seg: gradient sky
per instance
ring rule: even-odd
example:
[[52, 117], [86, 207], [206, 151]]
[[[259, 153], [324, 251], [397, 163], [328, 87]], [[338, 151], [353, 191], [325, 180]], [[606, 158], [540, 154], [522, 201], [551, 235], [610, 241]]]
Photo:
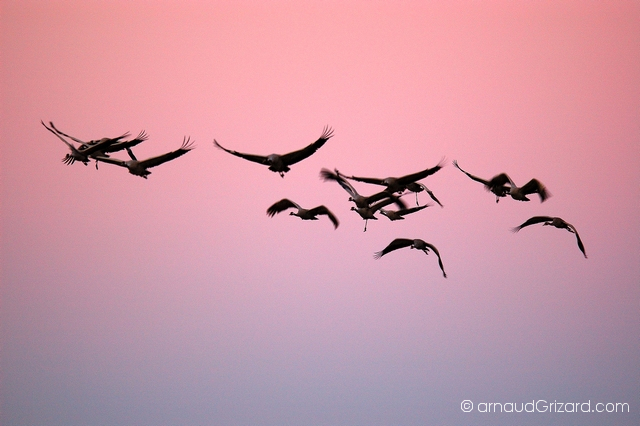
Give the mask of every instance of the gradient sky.
[[[0, 6], [1, 56], [1, 418], [1, 425], [277, 425], [576, 424], [640, 424], [640, 3], [632, 1], [269, 2], [83, 1], [3, 1]], [[367, 233], [340, 186], [318, 178], [322, 166], [361, 176], [399, 176], [434, 166], [445, 157], [447, 166], [424, 181], [442, 202], [400, 222], [370, 221]], [[195, 140], [196, 150], [153, 170], [147, 181], [113, 165], [61, 164], [68, 148], [39, 124], [41, 119], [84, 141], [146, 130], [151, 138], [134, 150], [143, 159], [178, 148], [185, 135]], [[466, 399], [475, 402], [628, 402], [631, 414], [463, 413], [459, 405]], [[496, 199], [450, 165], [455, 158], [464, 169], [485, 179], [505, 171], [520, 185], [535, 176], [554, 194], [546, 203]], [[216, 150], [211, 141], [242, 152], [265, 154], [294, 151], [314, 141], [329, 124], [336, 134], [311, 158], [295, 165], [283, 180], [265, 168]], [[342, 222], [335, 232], [326, 217], [314, 223], [283, 214], [268, 218], [265, 208], [285, 196], [309, 208], [324, 203]], [[421, 238], [438, 246], [449, 278], [442, 278], [435, 257], [405, 248], [374, 261], [373, 254], [397, 237]], [[590, 258], [584, 259], [569, 232], [537, 225], [513, 234], [508, 230], [534, 215], [560, 216], [577, 226]], [[360, 193], [373, 193], [377, 188], [357, 183]]]

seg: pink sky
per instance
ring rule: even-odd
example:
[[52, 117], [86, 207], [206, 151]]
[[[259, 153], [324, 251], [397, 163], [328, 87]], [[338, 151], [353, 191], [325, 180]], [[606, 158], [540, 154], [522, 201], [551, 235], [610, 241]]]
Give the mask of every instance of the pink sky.
[[[640, 204], [640, 4], [636, 2], [382, 2], [193, 2], [4, 1], [0, 7], [2, 122], [0, 127], [1, 219], [1, 424], [230, 424], [275, 425], [574, 424], [639, 424], [640, 366]], [[340, 186], [318, 179], [322, 167], [362, 176], [400, 176], [434, 166], [445, 157], [447, 166], [424, 181], [443, 203], [396, 222], [370, 220], [367, 233]], [[134, 149], [138, 158], [150, 157], [178, 148], [185, 135], [196, 141], [196, 150], [155, 169], [147, 181], [111, 164], [67, 166], [59, 162], [69, 150], [39, 124], [41, 119], [85, 141], [146, 130], [150, 139]], [[459, 404], [466, 399], [476, 402], [583, 401], [629, 403], [631, 414], [463, 413]], [[465, 170], [486, 179], [505, 171], [520, 185], [535, 176], [554, 194], [546, 203], [496, 199], [450, 165], [455, 158]], [[284, 179], [262, 166], [228, 155], [212, 146], [214, 138], [227, 148], [255, 154], [286, 153], [303, 147], [319, 137], [325, 124], [333, 127], [336, 135], [311, 157], [293, 166]], [[303, 221], [285, 214], [267, 218], [266, 207], [285, 196], [309, 208], [323, 203], [340, 218], [335, 232], [329, 220]], [[397, 237], [424, 239], [439, 248], [449, 278], [443, 279], [434, 256], [404, 248], [375, 261], [372, 255]], [[583, 259], [571, 234], [553, 227], [531, 226], [514, 235], [508, 230], [534, 215], [560, 216], [577, 226], [590, 259]], [[369, 195], [379, 189], [355, 182], [359, 192]]]

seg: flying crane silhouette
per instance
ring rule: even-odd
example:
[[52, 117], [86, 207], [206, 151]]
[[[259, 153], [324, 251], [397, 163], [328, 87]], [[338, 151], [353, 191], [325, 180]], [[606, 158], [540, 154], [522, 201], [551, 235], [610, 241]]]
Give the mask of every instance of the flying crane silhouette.
[[[88, 158], [92, 158], [94, 159], [98, 156], [109, 157], [109, 153], [120, 151], [138, 145], [138, 144], [147, 140], [148, 136], [144, 130], [140, 132], [136, 138], [128, 141], [120, 140], [129, 136], [129, 132], [115, 138], [103, 138], [99, 140], [83, 141], [65, 133], [56, 128], [53, 122], [49, 122], [50, 128], [46, 126], [48, 130], [53, 131], [58, 137], [63, 136], [72, 140], [80, 144], [76, 151], [82, 154], [86, 154]], [[98, 162], [96, 159], [96, 170], [98, 167]]]
[[323, 205], [321, 205], [311, 209], [305, 209], [296, 203], [288, 199], [284, 198], [270, 206], [267, 210], [267, 215], [271, 217], [290, 208], [294, 208], [298, 211], [293, 211], [288, 214], [296, 216], [304, 220], [318, 220], [317, 215], [325, 215], [330, 219], [333, 224], [335, 230], [339, 226], [339, 222], [335, 215], [327, 208]]
[[543, 216], [534, 216], [529, 219], [522, 224], [516, 227], [512, 228], [512, 232], [516, 233], [525, 227], [535, 224], [539, 223], [543, 223], [543, 226], [553, 226], [560, 229], [565, 229], [569, 232], [575, 234], [577, 242], [578, 247], [583, 254], [586, 259], [587, 257], [584, 246], [577, 231], [575, 227], [561, 218], [557, 217]]
[[444, 269], [440, 254], [435, 246], [420, 239], [416, 239], [396, 238], [386, 247], [381, 251], [375, 253], [373, 258], [378, 259], [390, 252], [398, 249], [408, 247], [422, 251], [428, 255], [430, 249], [434, 252], [438, 258], [438, 263], [445, 279], [447, 276]]
[[313, 154], [321, 147], [333, 136], [333, 129], [326, 126], [323, 130], [323, 132], [319, 139], [302, 149], [282, 155], [278, 154], [271, 154], [266, 156], [242, 153], [222, 147], [214, 138], [214, 145], [220, 149], [233, 155], [250, 161], [269, 166], [269, 170], [279, 173], [281, 177], [290, 170], [290, 166], [307, 158]]
[[366, 183], [385, 186], [385, 191], [392, 193], [403, 192], [407, 187], [409, 185], [427, 177], [437, 172], [443, 167], [444, 163], [443, 160], [435, 166], [412, 174], [411, 174], [400, 177], [374, 178], [364, 177], [349, 176], [346, 178], [353, 180]]
[[125, 148], [131, 159], [132, 160], [124, 160], [108, 157], [96, 157], [96, 160], [117, 165], [128, 169], [129, 173], [147, 179], [147, 176], [152, 173], [148, 169], [172, 160], [181, 156], [192, 150], [194, 147], [189, 138], [185, 137], [180, 148], [176, 150], [154, 157], [143, 160], [138, 160], [135, 156], [130, 148]]
[[541, 203], [547, 200], [551, 195], [543, 184], [536, 179], [532, 179], [521, 187], [518, 187], [509, 176], [505, 173], [498, 174], [488, 181], [470, 174], [459, 167], [458, 163], [454, 159], [453, 165], [473, 180], [482, 183], [486, 189], [496, 195], [496, 204], [501, 197], [511, 196], [514, 200], [523, 201], [530, 201], [527, 195], [534, 193], [538, 193]]

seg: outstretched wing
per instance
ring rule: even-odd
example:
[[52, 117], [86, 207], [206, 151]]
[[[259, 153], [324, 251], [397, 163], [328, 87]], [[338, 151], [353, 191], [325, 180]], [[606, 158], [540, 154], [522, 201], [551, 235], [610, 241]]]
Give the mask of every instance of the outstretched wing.
[[401, 185], [406, 185], [417, 181], [425, 178], [435, 173], [441, 169], [444, 165], [444, 158], [434, 167], [430, 168], [412, 174], [397, 178], [397, 183]]
[[544, 216], [534, 216], [527, 220], [522, 224], [518, 226], [511, 229], [512, 232], [517, 232], [523, 228], [527, 226], [543, 222], [552, 221], [553, 219], [552, 217]]
[[466, 175], [473, 180], [481, 183], [486, 186], [489, 186], [489, 181], [483, 179], [476, 176], [472, 175], [469, 173], [460, 168], [457, 162], [457, 160], [453, 160], [453, 165]]
[[407, 205], [401, 198], [391, 194], [389, 196], [374, 204], [369, 207], [372, 212], [374, 212], [392, 203], [394, 203], [398, 206], [399, 210], [403, 210], [407, 209]]
[[310, 209], [309, 213], [313, 215], [325, 215], [329, 217], [333, 224], [335, 230], [339, 226], [339, 222], [336, 216], [327, 208], [323, 205]]
[[384, 179], [375, 178], [361, 177], [354, 176], [350, 176], [346, 178], [353, 180], [365, 183], [380, 185], [385, 186]]
[[97, 161], [114, 164], [123, 167], [127, 168], [128, 167], [126, 163], [126, 161], [111, 157], [99, 156], [92, 157]]
[[428, 247], [437, 255], [438, 259], [439, 266], [442, 271], [444, 277], [447, 278], [446, 272], [445, 272], [441, 258], [440, 254], [436, 247], [434, 245], [425, 242], [425, 245]]
[[267, 158], [268, 157], [264, 156], [242, 153], [222, 147], [214, 138], [214, 145], [220, 149], [229, 153], [233, 155], [247, 160], [261, 164], [267, 164]]
[[545, 186], [541, 182], [536, 179], [532, 179], [524, 185], [521, 189], [525, 195], [534, 193], [538, 193], [540, 197], [541, 202], [543, 202], [552, 195], [547, 191]]
[[579, 248], [583, 254], [586, 259], [587, 257], [584, 246], [580, 237], [577, 231], [573, 225], [569, 225], [571, 229], [572, 229], [576, 236], [577, 242], [577, 244]]
[[[42, 125], [49, 131], [55, 135], [57, 137], [71, 149], [71, 151], [80, 153], [79, 152], [75, 146], [67, 141], [52, 128], [49, 127], [41, 120]], [[50, 122], [50, 125], [54, 124]]]
[[135, 146], [138, 144], [147, 140], [148, 136], [144, 130], [139, 133], [139, 134], [136, 138], [129, 141], [119, 141], [113, 144], [108, 147], [103, 149], [103, 152], [107, 153], [108, 152], [116, 152], [128, 148]]
[[390, 244], [381, 251], [374, 253], [374, 259], [378, 259], [390, 252], [398, 249], [411, 246], [413, 243], [412, 239], [398, 238], [393, 240]]
[[414, 182], [407, 185], [407, 189], [410, 191], [417, 193], [423, 191], [427, 192], [427, 193], [433, 201], [437, 203], [441, 207], [443, 207], [442, 203], [438, 200], [432, 191], [423, 184], [418, 182]]
[[502, 173], [495, 176], [490, 180], [486, 186], [489, 188], [501, 186], [508, 184], [512, 185], [510, 186], [515, 186], [513, 182], [509, 176], [505, 173]]
[[320, 177], [325, 181], [336, 181], [344, 189], [348, 192], [351, 197], [357, 197], [358, 194], [354, 187], [336, 171], [335, 173], [323, 167], [320, 172]]
[[302, 149], [297, 151], [282, 155], [281, 156], [282, 161], [287, 165], [291, 165], [296, 163], [310, 156], [326, 143], [327, 140], [333, 136], [333, 130], [331, 127], [325, 126], [322, 134], [319, 139]]
[[284, 198], [270, 206], [267, 210], [267, 215], [272, 218], [274, 215], [283, 211], [289, 208], [296, 208], [300, 209], [299, 205], [288, 199]]
[[[54, 123], [50, 121], [49, 124], [50, 128], [51, 127], [50, 131], [54, 131], [58, 134], [66, 137], [73, 140], [78, 143], [83, 144], [87, 144], [87, 142], [85, 142], [64, 133], [60, 131], [55, 127]], [[43, 125], [45, 124], [41, 121]]]
[[392, 202], [396, 204], [400, 209], [404, 209], [407, 207], [405, 202], [401, 198], [386, 191], [381, 191], [374, 194], [367, 197], [366, 196], [366, 200], [370, 205], [381, 200], [389, 199], [391, 201], [379, 207], [390, 204]]
[[109, 150], [109, 147], [120, 142], [124, 138], [129, 136], [129, 132], [126, 132], [123, 134], [114, 138], [104, 138], [97, 140], [93, 140], [86, 142], [78, 139], [61, 131], [55, 127], [54, 123], [50, 121], [49, 125], [54, 131], [60, 135], [68, 138], [82, 145], [78, 149], [82, 154], [89, 155], [96, 152], [115, 152]]
[[432, 205], [430, 204], [425, 204], [427, 205], [412, 207], [413, 208], [403, 209], [396, 212], [396, 213], [402, 216], [404, 216], [421, 210], [430, 206]]
[[138, 163], [146, 169], [157, 166], [164, 163], [172, 160], [181, 156], [185, 154], [194, 148], [193, 144], [190, 140], [190, 138], [185, 137], [182, 144], [180, 148], [174, 151], [158, 156], [143, 160]]

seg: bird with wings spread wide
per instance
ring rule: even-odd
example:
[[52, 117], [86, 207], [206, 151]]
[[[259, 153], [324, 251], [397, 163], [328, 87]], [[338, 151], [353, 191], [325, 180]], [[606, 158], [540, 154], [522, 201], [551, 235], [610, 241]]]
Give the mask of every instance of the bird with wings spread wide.
[[406, 209], [406, 204], [400, 198], [386, 191], [381, 191], [369, 196], [362, 196], [357, 191], [344, 177], [337, 169], [334, 173], [325, 168], [322, 168], [319, 176], [325, 181], [336, 181], [350, 196], [348, 200], [354, 202], [358, 208], [365, 208], [369, 207], [374, 203], [386, 199], [390, 199], [401, 209]]
[[325, 206], [321, 205], [311, 209], [306, 209], [294, 202], [285, 198], [270, 206], [267, 210], [267, 216], [273, 217], [274, 215], [291, 208], [298, 209], [289, 213], [291, 215], [296, 216], [304, 220], [318, 220], [318, 215], [325, 215], [330, 219], [333, 224], [335, 230], [339, 226], [339, 222], [335, 215]]
[[[51, 121], [48, 126], [41, 120], [43, 126], [67, 145], [70, 151], [62, 160], [63, 163], [70, 165], [78, 161], [86, 165], [98, 156], [105, 156], [107, 152], [114, 152], [125, 148], [125, 146], [133, 146], [147, 139], [144, 131], [135, 139], [131, 141], [124, 141], [120, 140], [130, 135], [129, 132], [114, 138], [103, 138], [99, 140], [91, 141], [88, 143], [69, 136], [57, 130]], [[66, 137], [81, 144], [77, 147], [72, 143], [64, 139]]]
[[381, 251], [375, 253], [373, 258], [378, 259], [390, 252], [402, 248], [409, 247], [412, 249], [422, 250], [425, 254], [429, 255], [429, 250], [431, 250], [435, 253], [438, 258], [438, 262], [441, 270], [445, 279], [447, 276], [444, 269], [440, 254], [435, 246], [420, 239], [416, 239], [396, 238], [386, 247]]
[[159, 165], [177, 158], [185, 154], [194, 148], [193, 144], [190, 140], [190, 138], [185, 137], [180, 148], [176, 150], [154, 157], [143, 160], [138, 160], [135, 156], [130, 148], [125, 148], [131, 159], [129, 160], [122, 160], [110, 157], [96, 157], [96, 160], [103, 162], [117, 165], [128, 169], [129, 173], [147, 179], [147, 176], [152, 173], [148, 169]]
[[281, 177], [290, 170], [290, 166], [307, 158], [313, 154], [321, 147], [333, 136], [333, 130], [329, 127], [325, 127], [321, 136], [316, 141], [302, 149], [282, 155], [278, 154], [271, 154], [266, 156], [242, 153], [222, 147], [214, 138], [214, 145], [219, 148], [235, 156], [257, 163], [269, 166], [269, 170], [279, 173]]
[[386, 186], [385, 191], [392, 193], [403, 192], [407, 187], [409, 185], [427, 177], [439, 171], [444, 165], [444, 161], [440, 161], [436, 166], [411, 174], [400, 177], [374, 178], [364, 177], [349, 176], [346, 178], [361, 182], [383, 186]]
[[569, 232], [575, 234], [578, 246], [580, 250], [583, 254], [586, 259], [587, 257], [584, 246], [580, 237], [575, 227], [561, 218], [557, 217], [541, 216], [534, 216], [529, 219], [522, 224], [516, 227], [512, 228], [512, 232], [518, 232], [523, 228], [531, 225], [539, 223], [543, 223], [543, 226], [553, 226], [560, 229], [565, 229]]
[[[50, 128], [46, 126], [48, 130], [52, 131], [58, 137], [62, 136], [72, 140], [80, 144], [77, 149], [78, 153], [87, 154], [89, 158], [95, 159], [96, 156], [109, 157], [109, 153], [117, 152], [137, 145], [147, 140], [148, 136], [144, 130], [139, 133], [137, 137], [131, 140], [120, 140], [129, 136], [128, 132], [115, 138], [103, 138], [99, 140], [83, 141], [65, 133], [56, 128], [53, 122], [49, 122]], [[98, 162], [96, 159], [96, 168], [98, 168]]]
[[532, 179], [521, 187], [518, 187], [509, 176], [505, 173], [498, 174], [488, 181], [470, 174], [459, 167], [458, 163], [455, 159], [453, 162], [454, 166], [473, 180], [482, 183], [486, 189], [496, 195], [496, 204], [501, 197], [511, 196], [514, 200], [521, 201], [530, 201], [527, 195], [535, 193], [539, 195], [541, 203], [547, 200], [551, 195], [543, 184], [536, 179]]

